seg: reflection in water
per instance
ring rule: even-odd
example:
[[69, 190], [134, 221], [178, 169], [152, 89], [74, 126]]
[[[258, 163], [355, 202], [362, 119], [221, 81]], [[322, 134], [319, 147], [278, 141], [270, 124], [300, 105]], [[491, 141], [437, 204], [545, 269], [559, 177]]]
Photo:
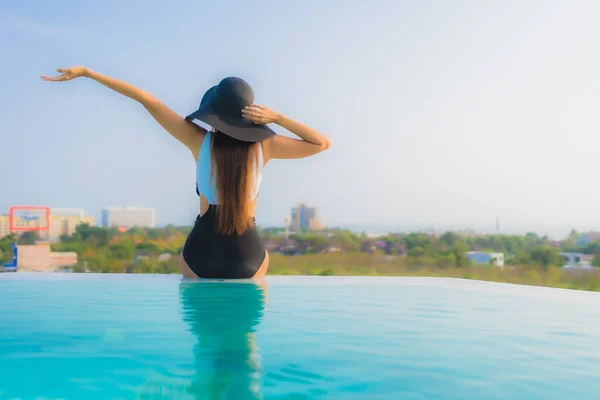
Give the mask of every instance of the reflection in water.
[[182, 307], [183, 319], [189, 326], [190, 331], [196, 336], [197, 342], [194, 348], [196, 371], [192, 381], [187, 390], [195, 399], [262, 399], [261, 385], [262, 373], [258, 351], [255, 341], [254, 332], [263, 315], [266, 298], [266, 283], [260, 285], [256, 282], [210, 282], [182, 281], [180, 285], [180, 298]]

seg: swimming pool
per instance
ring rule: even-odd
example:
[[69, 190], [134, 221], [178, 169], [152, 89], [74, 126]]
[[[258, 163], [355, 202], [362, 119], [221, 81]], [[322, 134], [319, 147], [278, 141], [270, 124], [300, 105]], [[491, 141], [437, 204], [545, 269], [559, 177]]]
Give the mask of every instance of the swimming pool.
[[597, 399], [600, 387], [600, 293], [582, 292], [449, 279], [409, 278], [269, 277], [266, 284], [182, 281], [178, 276], [8, 273], [0, 275], [0, 399], [8, 399], [378, 399]]

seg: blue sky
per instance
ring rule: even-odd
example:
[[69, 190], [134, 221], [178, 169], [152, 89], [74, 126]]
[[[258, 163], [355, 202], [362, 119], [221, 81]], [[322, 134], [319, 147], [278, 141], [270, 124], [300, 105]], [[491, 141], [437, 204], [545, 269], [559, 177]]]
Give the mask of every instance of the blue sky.
[[333, 146], [323, 154], [304, 160], [272, 162], [267, 168], [256, 216], [260, 225], [280, 225], [292, 205], [302, 200], [317, 206], [327, 225], [494, 230], [497, 215], [504, 231], [558, 232], [573, 227], [581, 229], [600, 228], [598, 180], [600, 57], [595, 49], [600, 38], [599, 4], [591, 1], [377, 1], [373, 2], [343, 1], [112, 1], [11, 2], [0, 9], [0, 39], [2, 88], [0, 95], [0, 146], [4, 176], [0, 191], [0, 211], [16, 203], [81, 208], [98, 219], [103, 206], [155, 206], [158, 223], [190, 224], [198, 210], [194, 186], [194, 162], [187, 149], [166, 134], [138, 104], [114, 94], [92, 81], [79, 80], [63, 84], [43, 82], [38, 78], [58, 68], [81, 64], [149, 90], [182, 115], [194, 110], [205, 90], [227, 75], [241, 76], [253, 85], [257, 101], [317, 128], [332, 138]]

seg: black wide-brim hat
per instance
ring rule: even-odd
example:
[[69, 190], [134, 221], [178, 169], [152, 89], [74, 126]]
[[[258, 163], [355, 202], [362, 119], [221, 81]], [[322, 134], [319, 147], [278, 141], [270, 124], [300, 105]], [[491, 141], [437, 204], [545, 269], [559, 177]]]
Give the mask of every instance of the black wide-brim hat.
[[241, 141], [252, 142], [258, 142], [276, 135], [274, 131], [266, 125], [262, 124], [257, 124], [242, 117], [242, 109], [254, 103], [254, 93], [251, 87], [247, 82], [240, 78], [234, 77], [229, 77], [224, 79], [216, 86], [211, 87], [204, 95], [199, 106], [198, 110], [187, 116], [186, 119], [190, 121], [197, 119], [207, 124], [221, 132], [231, 137]]

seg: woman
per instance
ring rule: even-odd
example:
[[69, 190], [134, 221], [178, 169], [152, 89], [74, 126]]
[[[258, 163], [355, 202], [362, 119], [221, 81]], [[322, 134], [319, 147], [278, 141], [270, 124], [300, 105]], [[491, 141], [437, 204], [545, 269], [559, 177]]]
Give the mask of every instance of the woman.
[[[255, 104], [253, 89], [243, 79], [232, 77], [226, 78], [206, 92], [197, 111], [183, 118], [147, 92], [121, 81], [103, 75], [84, 67], [79, 66], [65, 69], [58, 69], [59, 76], [52, 77], [42, 76], [42, 80], [58, 82], [67, 81], [80, 77], [90, 78], [119, 93], [141, 103], [160, 125], [176, 139], [188, 147], [196, 161], [196, 191], [200, 199], [200, 212], [187, 239], [180, 257], [181, 272], [187, 278], [247, 279], [264, 277], [268, 269], [269, 256], [255, 227], [254, 212], [262, 178], [263, 168], [271, 159], [293, 159], [311, 156], [329, 148], [330, 142], [327, 137], [308, 127], [266, 107]], [[268, 127], [268, 123], [275, 123], [297, 135], [299, 140], [277, 135]], [[192, 122], [195, 118], [211, 126], [212, 130], [208, 131]]]

